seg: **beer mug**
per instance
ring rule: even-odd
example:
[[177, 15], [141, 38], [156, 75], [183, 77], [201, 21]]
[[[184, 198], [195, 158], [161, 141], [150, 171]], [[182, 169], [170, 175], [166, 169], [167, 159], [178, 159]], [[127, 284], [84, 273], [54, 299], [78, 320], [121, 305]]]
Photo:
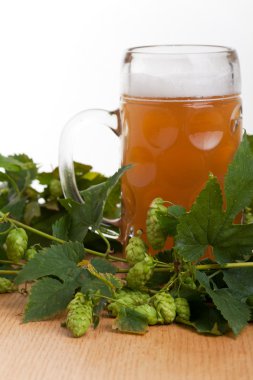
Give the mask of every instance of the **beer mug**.
[[227, 168], [240, 142], [242, 134], [240, 90], [241, 86], [239, 60], [235, 50], [227, 47], [219, 46], [184, 45], [163, 45], [159, 46], [147, 46], [132, 48], [126, 51], [123, 62], [121, 78], [122, 82], [120, 108], [111, 112], [103, 110], [86, 110], [75, 116], [65, 127], [61, 136], [59, 162], [60, 176], [64, 194], [79, 202], [83, 202], [76, 185], [73, 165], [71, 136], [81, 128], [88, 130], [95, 123], [108, 127], [121, 139], [121, 165], [134, 164], [123, 176], [121, 184], [122, 198], [122, 211], [119, 223], [122, 241], [125, 241], [129, 234], [141, 229], [145, 235], [145, 221], [148, 208], [154, 197], [160, 197], [169, 202], [183, 206], [189, 209], [206, 182], [210, 172], [217, 176], [222, 186]]

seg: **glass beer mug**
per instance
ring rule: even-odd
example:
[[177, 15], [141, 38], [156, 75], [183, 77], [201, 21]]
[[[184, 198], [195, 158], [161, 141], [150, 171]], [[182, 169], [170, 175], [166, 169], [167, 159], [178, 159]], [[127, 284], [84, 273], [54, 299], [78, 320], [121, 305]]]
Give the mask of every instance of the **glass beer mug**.
[[65, 196], [83, 202], [76, 185], [73, 166], [71, 137], [81, 128], [85, 128], [88, 134], [90, 126], [95, 123], [108, 127], [121, 138], [121, 165], [134, 164], [122, 177], [122, 212], [120, 222], [121, 240], [125, 241], [129, 234], [141, 229], [145, 233], [145, 221], [148, 208], [154, 197], [160, 197], [174, 204], [184, 205], [188, 210], [204, 186], [210, 172], [217, 176], [222, 186], [226, 169], [240, 142], [242, 134], [240, 89], [241, 85], [239, 61], [235, 50], [221, 46], [181, 45], [165, 45], [163, 46], [148, 46], [132, 48], [125, 53], [122, 70], [122, 81], [120, 109], [112, 112], [101, 110], [87, 110], [76, 115], [64, 128], [60, 143], [59, 167], [62, 185]]

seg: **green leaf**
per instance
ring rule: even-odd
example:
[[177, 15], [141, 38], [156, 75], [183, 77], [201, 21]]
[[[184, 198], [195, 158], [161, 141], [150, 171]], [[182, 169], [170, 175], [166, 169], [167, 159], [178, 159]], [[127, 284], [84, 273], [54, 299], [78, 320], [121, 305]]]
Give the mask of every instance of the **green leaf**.
[[26, 204], [25, 208], [24, 217], [24, 222], [29, 225], [34, 218], [36, 218], [40, 217], [41, 213], [40, 206], [38, 202], [37, 201], [33, 201]]
[[84, 205], [74, 201], [73, 200], [68, 198], [69, 199], [60, 199], [59, 201], [64, 208], [66, 209], [69, 214], [69, 225], [68, 232], [69, 240], [83, 242], [84, 239], [88, 231], [89, 227], [88, 212], [90, 212], [90, 210], [86, 210], [85, 209]]
[[77, 263], [81, 261], [84, 257], [84, 250], [82, 244], [77, 242], [73, 243], [69, 242], [62, 245], [53, 245], [38, 252], [36, 256], [26, 264], [18, 274], [15, 280], [15, 284], [21, 284], [27, 281], [31, 281], [46, 276], [52, 275], [57, 277], [63, 281], [69, 280], [75, 276], [80, 273], [81, 269], [77, 267]]
[[112, 289], [108, 286], [100, 279], [91, 274], [88, 270], [84, 269], [80, 274], [79, 283], [81, 288], [81, 292], [85, 294], [86, 293], [94, 293], [99, 292], [103, 295], [107, 297], [112, 297], [113, 295]]
[[76, 173], [76, 179], [78, 188], [82, 191], [94, 185], [100, 184], [101, 183], [107, 180], [107, 179], [108, 178], [101, 174], [96, 172], [91, 171], [81, 176], [78, 176]]
[[120, 218], [121, 214], [121, 210], [120, 206], [121, 198], [120, 199], [121, 193], [121, 185], [120, 180], [114, 187], [108, 197], [105, 204], [104, 211], [104, 217], [106, 218], [115, 219]]
[[229, 327], [227, 322], [222, 316], [219, 310], [218, 310], [203, 303], [199, 305], [197, 317], [196, 315], [195, 318], [191, 318], [191, 325], [200, 333], [207, 333], [213, 335], [219, 336], [224, 334], [228, 332], [229, 331]]
[[72, 241], [82, 241], [86, 235], [89, 227], [90, 227], [94, 230], [98, 228], [102, 220], [105, 203], [111, 191], [125, 171], [129, 169], [130, 165], [120, 168], [115, 174], [106, 181], [100, 184], [91, 187], [81, 193], [84, 199], [84, 203], [81, 204], [69, 199], [61, 200], [60, 202], [66, 209], [69, 213], [71, 217], [71, 225], [69, 234]]
[[91, 263], [95, 268], [98, 272], [103, 273], [108, 273], [115, 274], [117, 270], [116, 266], [111, 263], [107, 260], [102, 258], [93, 258], [92, 260], [91, 258]]
[[221, 190], [216, 177], [211, 176], [205, 187], [198, 196], [189, 213], [182, 216], [177, 227], [176, 248], [184, 258], [186, 261], [193, 261], [199, 259], [204, 253], [208, 245], [213, 243], [223, 223], [224, 217], [222, 210], [222, 197]]
[[128, 165], [121, 168], [112, 176], [102, 183], [91, 187], [81, 192], [85, 202], [83, 206], [85, 212], [88, 212], [86, 217], [89, 222], [89, 226], [93, 227], [94, 229], [98, 228], [102, 220], [104, 207], [107, 199], [114, 187], [122, 176], [132, 165]]
[[167, 208], [167, 215], [157, 213], [158, 218], [160, 226], [165, 236], [175, 236], [177, 231], [177, 226], [180, 220], [180, 219], [186, 212], [185, 208], [179, 205], [173, 205]]
[[22, 219], [24, 212], [25, 205], [26, 201], [24, 198], [18, 199], [20, 198], [16, 198], [12, 200], [0, 210], [4, 213], [10, 213], [10, 216], [14, 218], [19, 220]]
[[119, 331], [127, 333], [142, 334], [146, 333], [148, 329], [148, 325], [147, 320], [144, 315], [141, 314], [132, 309], [125, 307], [121, 307], [121, 308], [113, 326], [114, 329], [118, 329]]
[[253, 295], [253, 268], [237, 268], [233, 269], [228, 269], [223, 271], [223, 278], [228, 287], [238, 294], [238, 298], [239, 297], [244, 300], [249, 296]]
[[16, 172], [26, 168], [26, 166], [23, 162], [12, 156], [8, 156], [6, 157], [0, 154], [0, 167], [4, 169], [9, 171]]
[[45, 320], [51, 318], [59, 313], [65, 309], [72, 298], [74, 294], [76, 287], [76, 283], [75, 279], [63, 283], [56, 279], [47, 277], [39, 280], [32, 286], [31, 292], [29, 296], [28, 302], [25, 309], [24, 322]]
[[24, 154], [18, 154], [20, 155], [16, 155], [10, 156], [7, 158], [12, 159], [20, 163], [20, 170], [19, 171], [6, 169], [6, 173], [12, 177], [20, 191], [22, 191], [28, 186], [29, 186], [36, 177], [37, 173], [37, 166], [33, 161], [31, 158]]
[[7, 182], [8, 186], [9, 186], [13, 189], [17, 196], [18, 194], [19, 196], [19, 189], [15, 181], [11, 176], [6, 174], [7, 173], [0, 172], [0, 182]]
[[215, 241], [211, 244], [214, 246], [214, 253], [216, 260], [220, 263], [236, 261], [244, 261], [247, 259], [247, 255], [251, 255], [253, 246], [253, 224], [243, 225], [237, 224], [239, 225], [224, 225], [217, 236]]
[[[37, 178], [40, 182], [41, 184], [45, 185], [49, 185], [52, 179], [59, 179], [59, 168], [57, 167], [51, 172], [42, 172], [38, 174]], [[86, 165], [78, 162], [74, 162], [74, 169], [77, 180], [78, 185], [79, 185], [78, 181], [80, 177], [81, 178], [91, 170], [93, 168], [89, 165]]]
[[224, 186], [225, 184], [226, 206], [226, 220], [232, 223], [234, 219], [243, 208], [249, 205], [249, 204], [253, 198], [253, 154], [251, 150], [249, 142], [245, 132], [241, 143], [239, 148], [236, 153], [231, 164], [229, 165], [227, 173], [225, 177]]
[[206, 291], [211, 298], [213, 302], [222, 315], [228, 322], [235, 335], [238, 335], [241, 330], [245, 327], [247, 323], [250, 319], [250, 310], [248, 306], [239, 299], [236, 296], [230, 289], [226, 288], [212, 290], [209, 283], [209, 280], [206, 274], [198, 271], [196, 274], [197, 279], [202, 286], [204, 286]]
[[60, 239], [67, 241], [69, 240], [69, 230], [71, 222], [70, 220], [70, 216], [68, 215], [64, 215], [64, 216], [60, 218], [52, 225], [52, 229], [53, 235], [54, 236]]

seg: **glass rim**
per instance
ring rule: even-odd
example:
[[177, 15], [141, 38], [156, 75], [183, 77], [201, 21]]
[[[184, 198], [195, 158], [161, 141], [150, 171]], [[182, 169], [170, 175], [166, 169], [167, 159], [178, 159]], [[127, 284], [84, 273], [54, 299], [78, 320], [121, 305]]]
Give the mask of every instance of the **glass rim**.
[[155, 45], [146, 45], [133, 47], [126, 50], [126, 53], [134, 54], [153, 55], [193, 55], [197, 54], [202, 55], [231, 53], [235, 52], [235, 49], [225, 46], [220, 45], [198, 44], [159, 44]]

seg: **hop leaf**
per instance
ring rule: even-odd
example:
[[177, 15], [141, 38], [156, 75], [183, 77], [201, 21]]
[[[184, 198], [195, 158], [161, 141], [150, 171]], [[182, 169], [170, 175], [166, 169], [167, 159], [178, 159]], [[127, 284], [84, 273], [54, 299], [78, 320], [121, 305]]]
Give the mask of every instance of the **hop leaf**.
[[162, 204], [164, 203], [163, 199], [159, 198], [155, 198], [152, 202], [148, 211], [146, 223], [146, 230], [148, 241], [152, 247], [153, 249], [157, 250], [162, 249], [165, 243], [167, 236], [167, 235], [161, 227], [159, 220], [159, 215], [167, 215], [167, 208]]

